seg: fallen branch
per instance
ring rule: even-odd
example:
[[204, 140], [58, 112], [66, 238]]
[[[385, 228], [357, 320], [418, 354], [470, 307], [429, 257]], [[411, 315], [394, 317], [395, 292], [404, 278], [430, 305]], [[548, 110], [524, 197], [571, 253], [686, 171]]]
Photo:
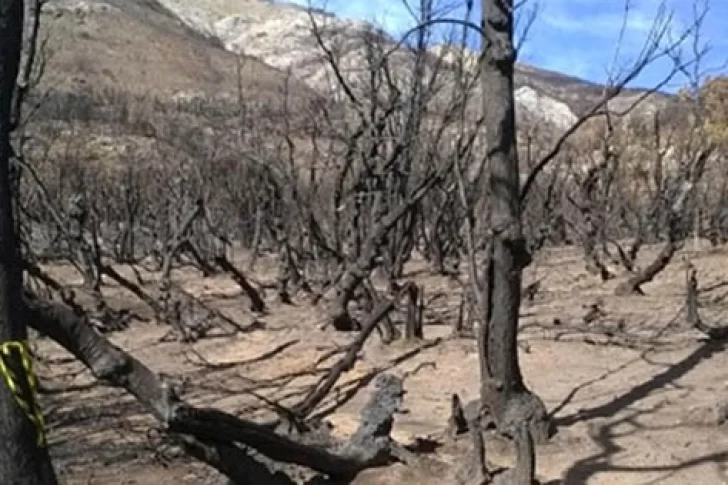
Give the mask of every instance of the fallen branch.
[[178, 397], [173, 387], [141, 362], [114, 345], [90, 326], [85, 315], [78, 315], [63, 305], [39, 300], [30, 295], [25, 296], [25, 313], [34, 328], [50, 337], [70, 352], [90, 369], [94, 376], [113, 386], [124, 388], [138, 400], [169, 432], [181, 434], [189, 452], [234, 479], [240, 479], [243, 469], [230, 460], [243, 460], [250, 466], [250, 458], [237, 445], [249, 446], [277, 461], [301, 465], [336, 478], [351, 478], [363, 469], [382, 465], [394, 458], [389, 452], [390, 441], [378, 439], [371, 441], [379, 447], [362, 449], [358, 436], [337, 455], [321, 448], [302, 444], [273, 432], [266, 427], [215, 409], [197, 408], [187, 404]]
[[255, 357], [239, 361], [215, 363], [210, 361], [203, 356], [198, 351], [193, 348], [189, 351], [200, 360], [194, 363], [192, 359], [188, 359], [193, 364], [203, 366], [207, 368], [219, 370], [227, 369], [239, 366], [243, 366], [267, 360], [275, 356], [301, 341], [298, 339], [292, 339], [281, 344]]
[[238, 284], [248, 297], [251, 303], [250, 310], [254, 312], [262, 313], [266, 311], [266, 306], [258, 291], [252, 286], [246, 278], [223, 254], [219, 256], [215, 257], [215, 263], [221, 267], [224, 271], [229, 272], [234, 282]]
[[138, 285], [123, 276], [110, 265], [105, 264], [101, 264], [99, 268], [100, 273], [107, 276], [117, 282], [122, 287], [128, 290], [149, 306], [149, 307], [153, 312], [156, 319], [165, 320], [165, 311], [156, 299], [148, 294]]
[[410, 287], [413, 283], [407, 283], [393, 299], [382, 303], [375, 308], [366, 321], [357, 337], [350, 345], [345, 355], [331, 369], [328, 374], [321, 379], [303, 401], [293, 407], [293, 410], [299, 418], [303, 418], [309, 415], [331, 390], [343, 373], [351, 369], [356, 361], [357, 356], [366, 341], [378, 324], [380, 320], [386, 316], [395, 306], [397, 302], [405, 293], [410, 291]]

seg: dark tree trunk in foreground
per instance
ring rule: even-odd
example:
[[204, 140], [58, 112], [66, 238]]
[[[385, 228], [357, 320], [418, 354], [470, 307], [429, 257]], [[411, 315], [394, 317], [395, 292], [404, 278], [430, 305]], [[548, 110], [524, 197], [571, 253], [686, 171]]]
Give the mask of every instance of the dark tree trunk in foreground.
[[43, 424], [40, 411], [37, 405], [30, 361], [27, 343], [27, 329], [22, 314], [22, 274], [18, 258], [9, 171], [11, 152], [10, 143], [12, 102], [16, 79], [18, 74], [22, 42], [24, 4], [22, 0], [0, 0], [0, 353], [2, 377], [0, 381], [0, 483], [11, 485], [44, 485], [57, 483], [46, 446]]
[[487, 154], [490, 165], [490, 185], [489, 190], [491, 205], [490, 222], [493, 238], [487, 273], [487, 328], [481, 327], [478, 347], [487, 354], [482, 364], [482, 401], [502, 432], [515, 436], [523, 421], [528, 422], [536, 441], [545, 441], [548, 428], [545, 407], [538, 397], [529, 392], [523, 381], [518, 360], [517, 337], [523, 268], [531, 262], [521, 227], [519, 192], [519, 169], [516, 142], [513, 75], [516, 54], [513, 42], [513, 0], [483, 0], [484, 58], [482, 73]]

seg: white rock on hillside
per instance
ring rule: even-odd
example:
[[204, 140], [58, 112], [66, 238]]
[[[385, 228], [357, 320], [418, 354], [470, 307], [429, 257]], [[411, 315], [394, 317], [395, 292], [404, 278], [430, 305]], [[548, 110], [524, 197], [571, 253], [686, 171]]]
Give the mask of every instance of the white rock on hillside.
[[577, 117], [568, 106], [564, 103], [539, 93], [531, 87], [523, 86], [515, 91], [515, 95], [518, 114], [533, 119], [543, 118], [544, 114], [547, 114], [548, 120], [559, 128], [566, 129], [577, 121]]
[[[276, 3], [264, 0], [204, 0], [196, 3], [185, 0], [158, 0], [189, 26], [207, 35], [213, 35], [221, 40], [226, 49], [253, 56], [274, 67], [285, 70], [290, 69], [292, 74], [316, 89], [326, 90], [334, 80], [322, 59], [323, 55], [311, 32], [311, 21], [308, 10], [297, 5]], [[363, 63], [364, 50], [361, 45], [362, 32], [373, 29], [371, 25], [363, 21], [342, 19], [322, 11], [316, 11], [313, 15], [320, 29], [326, 32], [325, 37], [328, 44], [333, 45], [342, 53], [342, 69], [355, 78]], [[577, 118], [568, 105], [528, 87], [522, 87], [516, 93], [517, 108], [519, 116], [546, 121], [563, 130]], [[411, 62], [406, 52], [400, 50], [400, 57], [397, 63], [405, 68]], [[395, 45], [394, 40], [381, 33], [382, 41], [391, 46]], [[432, 48], [433, 55], [445, 55], [441, 48]]]

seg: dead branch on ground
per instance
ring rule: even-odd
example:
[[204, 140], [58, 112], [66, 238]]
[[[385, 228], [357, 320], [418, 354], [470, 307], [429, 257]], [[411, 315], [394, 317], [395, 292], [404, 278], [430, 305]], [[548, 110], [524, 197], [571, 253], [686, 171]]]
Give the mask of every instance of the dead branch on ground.
[[215, 409], [194, 407], [181, 400], [173, 387], [141, 362], [114, 345], [90, 327], [84, 316], [79, 316], [61, 305], [42, 301], [26, 294], [26, 312], [35, 329], [51, 337], [87, 366], [97, 378], [111, 385], [124, 388], [133, 395], [163, 424], [168, 433], [179, 436], [186, 444], [185, 449], [234, 479], [240, 479], [251, 464], [252, 457], [246, 454], [239, 445], [252, 447], [275, 461], [301, 465], [336, 478], [351, 478], [363, 469], [388, 464], [399, 455], [396, 444], [389, 436], [393, 415], [401, 403], [402, 382], [392, 376], [383, 376], [378, 383], [379, 397], [373, 399], [363, 413], [370, 416], [353, 437], [334, 452], [302, 444], [287, 437], [279, 435], [262, 426]]

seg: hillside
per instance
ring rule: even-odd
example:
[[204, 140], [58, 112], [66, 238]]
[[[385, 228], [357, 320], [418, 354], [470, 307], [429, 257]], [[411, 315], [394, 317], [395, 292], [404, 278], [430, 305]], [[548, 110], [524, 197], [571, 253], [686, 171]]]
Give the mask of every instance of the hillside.
[[[283, 88], [291, 96], [315, 96], [314, 91], [328, 95], [333, 81], [320, 48], [312, 35], [309, 11], [297, 5], [267, 0], [207, 0], [195, 3], [184, 0], [51, 0], [44, 8], [43, 28], [49, 39], [50, 52], [44, 82], [45, 87], [57, 91], [120, 89], [127, 93], [147, 96], [221, 98], [238, 92], [237, 55], [243, 55], [240, 86], [250, 100], [280, 101]], [[562, 130], [600, 98], [603, 87], [586, 81], [519, 63], [516, 74], [518, 112], [530, 119], [542, 120]], [[342, 72], [351, 79], [361, 75], [365, 55], [362, 37], [373, 34], [385, 48], [394, 48], [395, 40], [363, 21], [345, 19], [317, 10], [313, 15], [326, 41], [334, 46], [341, 59]], [[440, 76], [445, 92], [452, 91], [454, 77], [451, 61], [439, 47], [431, 49], [431, 65], [441, 56], [446, 62], [446, 68]], [[392, 65], [400, 78], [406, 79], [412, 68], [411, 54], [400, 49], [394, 52]], [[642, 92], [630, 89], [613, 104], [617, 108], [626, 106]], [[645, 107], [666, 99], [658, 94]], [[465, 58], [474, 58], [475, 53], [467, 52]], [[293, 79], [285, 74], [290, 69]]]
[[[296, 76], [318, 90], [327, 88], [332, 79], [322, 59], [321, 51], [311, 32], [311, 21], [308, 10], [297, 5], [267, 0], [207, 0], [193, 4], [184, 0], [159, 0], [194, 30], [211, 37], [217, 37], [229, 50], [255, 56], [270, 65], [283, 69], [291, 69]], [[539, 116], [561, 127], [568, 126], [576, 116], [585, 111], [601, 98], [603, 87], [577, 78], [519, 63], [516, 73], [518, 107], [523, 111]], [[362, 68], [365, 55], [362, 34], [371, 30], [371, 25], [358, 20], [342, 19], [317, 9], [313, 16], [328, 42], [340, 53], [344, 70], [353, 74]], [[627, 90], [614, 102], [617, 109], [627, 107], [643, 92], [639, 90]], [[397, 42], [379, 30], [373, 29], [385, 49], [393, 49]], [[408, 66], [405, 53], [397, 52], [399, 58], [394, 64], [399, 65], [401, 73], [407, 72]], [[652, 97], [650, 103], [662, 102], [667, 98], [661, 94]], [[435, 47], [432, 51], [433, 57], [442, 54]], [[467, 57], [474, 57], [476, 53], [468, 52]]]
[[[472, 123], [481, 110], [482, 93], [458, 100], [457, 68], [442, 48], [428, 50], [414, 71], [412, 52], [400, 49], [387, 58], [388, 73], [363, 70], [368, 51], [377, 66], [394, 41], [366, 24], [316, 12], [328, 42], [333, 41], [353, 94], [342, 95], [310, 33], [310, 19], [305, 9], [258, 0], [50, 0], [42, 22], [48, 45], [46, 75], [34, 94], [43, 105], [14, 133], [18, 165], [13, 166], [19, 239], [30, 292], [23, 301], [30, 326], [40, 405], [58, 481], [69, 485], [276, 484], [426, 485], [491, 482], [472, 480], [473, 437], [460, 426], [455, 397], [467, 404], [500, 376], [483, 375], [476, 337], [489, 316], [483, 306], [491, 243], [499, 231], [523, 230], [525, 242], [505, 251], [532, 254], [532, 262], [507, 276], [514, 298], [505, 299], [511, 319], [501, 348], [516, 351], [525, 382], [545, 403], [556, 434], [537, 447], [536, 475], [543, 485], [683, 485], [700, 477], [702, 485], [725, 485], [728, 359], [723, 339], [728, 262], [728, 176], [710, 173], [707, 156], [692, 156], [691, 124], [663, 137], [658, 118], [652, 126], [586, 126], [558, 156], [517, 209], [520, 228], [488, 218], [505, 176], [485, 165], [495, 147], [486, 136], [495, 126]], [[520, 65], [516, 89], [518, 115], [532, 118], [517, 127], [525, 174], [566, 125], [601, 95], [602, 87], [553, 72]], [[488, 471], [501, 472], [526, 455], [494, 429], [484, 433]], [[508, 400], [499, 425], [524, 420], [527, 401]], [[417, 88], [442, 66], [440, 85], [421, 99]], [[440, 102], [464, 106], [443, 116]], [[376, 387], [388, 393], [366, 403]], [[491, 371], [506, 360], [490, 355]], [[640, 91], [629, 91], [618, 102], [626, 103]], [[681, 161], [680, 172], [667, 163]]]
[[43, 8], [40, 35], [45, 44], [40, 56], [45, 64], [39, 86], [30, 92], [39, 104], [29, 128], [35, 137], [36, 156], [58, 166], [60, 161], [102, 164], [107, 167], [125, 166], [125, 161], [199, 160], [209, 147], [230, 147], [235, 144], [236, 128], [255, 119], [255, 130], [266, 134], [279, 123], [281, 110], [289, 109], [291, 123], [301, 126], [306, 110], [290, 110], [291, 105], [305, 105], [320, 97], [305, 84], [254, 57], [239, 55], [225, 50], [217, 39], [194, 31], [155, 0], [50, 0]]
[[[48, 38], [49, 51], [44, 85], [57, 90], [76, 90], [91, 86], [100, 90], [106, 88], [122, 89], [132, 94], [157, 95], [191, 94], [209, 96], [236, 93], [238, 85], [236, 55], [223, 49], [217, 40], [203, 35], [186, 26], [154, 0], [110, 0], [102, 2], [92, 1], [52, 0], [43, 8], [42, 35]], [[278, 98], [286, 82], [285, 74], [254, 58], [245, 58], [240, 81], [242, 89], [259, 97], [269, 100]], [[305, 87], [301, 85], [297, 92], [306, 92]]]

